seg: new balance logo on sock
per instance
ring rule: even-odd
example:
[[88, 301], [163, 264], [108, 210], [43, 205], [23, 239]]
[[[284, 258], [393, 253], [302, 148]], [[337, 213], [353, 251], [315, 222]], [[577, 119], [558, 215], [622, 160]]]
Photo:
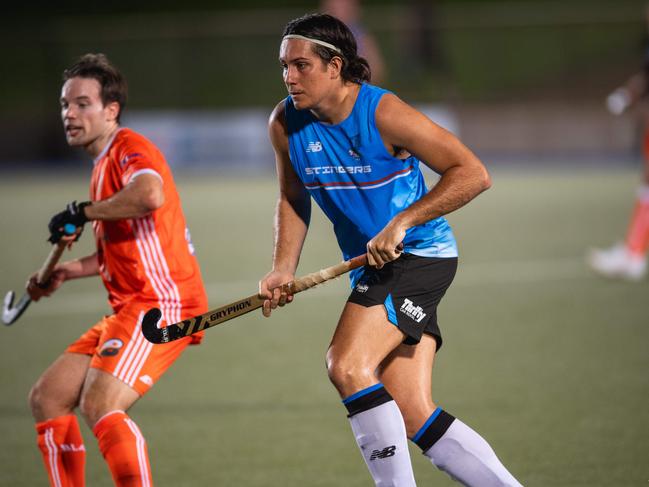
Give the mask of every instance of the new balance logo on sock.
[[381, 450], [373, 450], [371, 455], [370, 457], [370, 461], [372, 461], [378, 458], [381, 459], [393, 456], [395, 455], [396, 445], [394, 445], [385, 448]]

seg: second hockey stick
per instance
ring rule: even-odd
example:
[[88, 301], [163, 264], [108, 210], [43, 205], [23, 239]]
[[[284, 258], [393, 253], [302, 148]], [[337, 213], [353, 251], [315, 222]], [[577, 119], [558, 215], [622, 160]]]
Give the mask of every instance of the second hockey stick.
[[[262, 307], [265, 299], [256, 294], [223, 306], [186, 320], [160, 328], [158, 324], [162, 316], [161, 311], [157, 308], [150, 309], [143, 318], [142, 325], [142, 333], [148, 341], [156, 344], [165, 343], [182, 338], [232, 319]], [[357, 268], [367, 265], [367, 254], [362, 255], [341, 263], [301, 277], [282, 286], [283, 290], [290, 294], [295, 294], [314, 287], [324, 282], [328, 281]]]

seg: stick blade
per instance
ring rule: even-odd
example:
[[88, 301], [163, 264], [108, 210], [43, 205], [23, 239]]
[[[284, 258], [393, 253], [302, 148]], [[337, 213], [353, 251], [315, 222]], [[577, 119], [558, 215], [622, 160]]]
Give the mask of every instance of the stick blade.
[[8, 326], [14, 323], [23, 313], [27, 308], [31, 301], [31, 299], [28, 294], [23, 295], [14, 307], [13, 302], [16, 294], [12, 291], [9, 291], [6, 295], [4, 299], [2, 318], [4, 324]]
[[5, 295], [2, 315], [2, 319], [5, 325], [10, 325], [13, 321], [12, 305], [16, 294], [12, 291], [10, 291]]
[[171, 324], [161, 328], [158, 326], [162, 316], [162, 312], [157, 308], [151, 308], [144, 315], [142, 323], [142, 333], [147, 340], [152, 343], [157, 344], [167, 343], [176, 340], [185, 336], [181, 327]]
[[160, 322], [162, 315], [161, 311], [157, 308], [152, 308], [147, 311], [142, 320], [142, 332], [145, 338], [150, 342], [156, 344], [169, 342], [168, 335], [165, 333], [166, 329], [157, 327], [159, 322]]

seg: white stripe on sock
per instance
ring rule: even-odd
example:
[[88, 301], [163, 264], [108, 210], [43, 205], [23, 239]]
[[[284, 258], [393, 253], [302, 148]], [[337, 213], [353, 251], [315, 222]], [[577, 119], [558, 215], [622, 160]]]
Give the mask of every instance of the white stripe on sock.
[[62, 482], [60, 477], [60, 473], [58, 467], [58, 448], [53, 438], [54, 428], [48, 428], [45, 433], [44, 437], [46, 445], [48, 452], [50, 471], [55, 487], [62, 487]]
[[144, 438], [135, 422], [134, 422], [129, 418], [125, 418], [126, 423], [136, 438], [136, 443], [141, 482], [142, 482], [142, 487], [151, 487], [151, 482], [147, 466], [146, 444]]

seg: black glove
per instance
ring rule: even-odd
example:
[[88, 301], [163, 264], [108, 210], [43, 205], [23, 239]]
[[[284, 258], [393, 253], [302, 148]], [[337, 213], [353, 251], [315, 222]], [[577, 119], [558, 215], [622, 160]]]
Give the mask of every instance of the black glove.
[[[63, 227], [67, 224], [71, 224], [78, 228], [82, 231], [84, 226], [88, 219], [84, 211], [85, 207], [91, 204], [89, 201], [78, 203], [75, 200], [67, 205], [65, 210], [54, 215], [51, 219], [48, 225], [50, 233], [49, 241], [54, 244], [57, 243], [65, 234]], [[75, 240], [76, 241], [80, 237], [81, 233], [80, 231]]]

